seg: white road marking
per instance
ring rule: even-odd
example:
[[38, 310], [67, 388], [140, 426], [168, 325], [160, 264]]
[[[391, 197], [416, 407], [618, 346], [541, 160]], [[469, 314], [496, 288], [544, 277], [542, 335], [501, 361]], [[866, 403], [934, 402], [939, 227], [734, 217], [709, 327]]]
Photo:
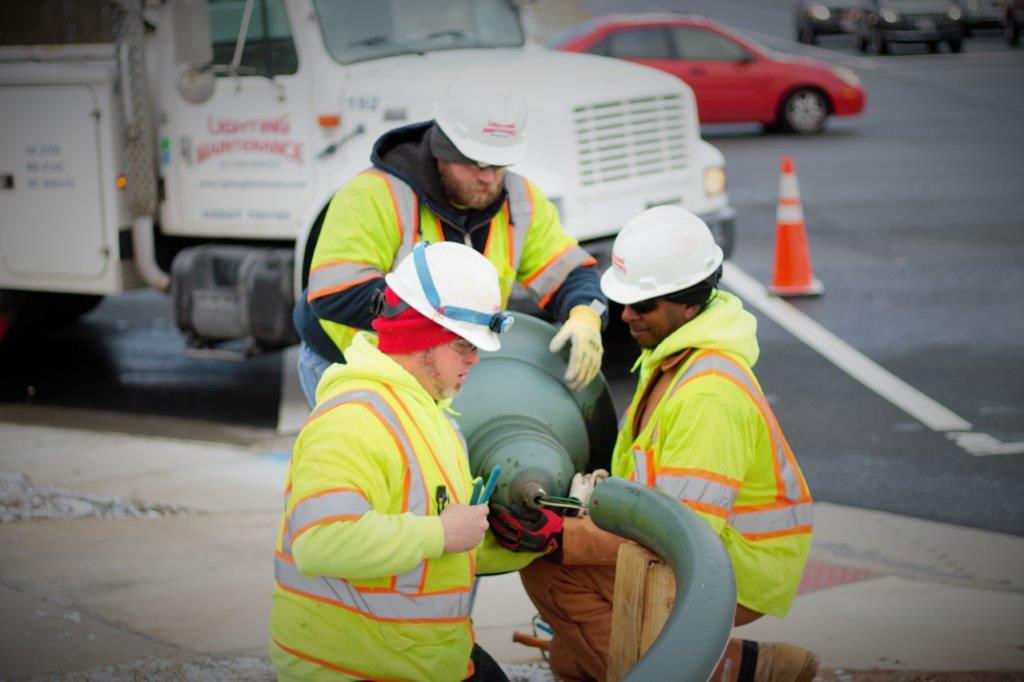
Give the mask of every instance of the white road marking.
[[281, 352], [282, 361], [281, 374], [281, 391], [277, 431], [282, 434], [298, 432], [309, 415], [310, 411], [300, 385], [298, 377], [297, 364], [299, 345], [294, 345]]
[[889, 372], [782, 299], [768, 294], [767, 289], [735, 264], [726, 261], [722, 282], [749, 304], [759, 310], [853, 378], [933, 430], [944, 433], [960, 447], [975, 456], [1024, 453], [1024, 443], [1003, 443], [989, 434], [973, 432], [971, 423]]

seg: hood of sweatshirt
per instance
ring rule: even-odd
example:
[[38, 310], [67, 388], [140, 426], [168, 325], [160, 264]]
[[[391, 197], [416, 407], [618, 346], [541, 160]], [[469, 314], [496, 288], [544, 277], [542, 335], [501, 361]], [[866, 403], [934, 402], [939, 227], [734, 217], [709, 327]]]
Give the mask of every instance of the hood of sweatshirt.
[[508, 195], [504, 189], [494, 203], [484, 209], [460, 209], [452, 206], [445, 195], [435, 159], [431, 153], [428, 133], [433, 124], [433, 120], [409, 125], [388, 131], [375, 142], [371, 155], [372, 166], [398, 177], [410, 185], [428, 207], [450, 225], [464, 232], [469, 232], [483, 225], [489, 225], [490, 221], [501, 208]]
[[688, 348], [720, 350], [737, 355], [752, 368], [759, 356], [759, 348], [756, 336], [757, 320], [753, 315], [744, 309], [740, 298], [723, 291], [717, 291], [710, 302], [701, 313], [668, 336], [656, 348], [644, 350], [633, 367], [634, 372], [639, 366], [642, 376], [648, 375], [651, 369], [667, 357]]

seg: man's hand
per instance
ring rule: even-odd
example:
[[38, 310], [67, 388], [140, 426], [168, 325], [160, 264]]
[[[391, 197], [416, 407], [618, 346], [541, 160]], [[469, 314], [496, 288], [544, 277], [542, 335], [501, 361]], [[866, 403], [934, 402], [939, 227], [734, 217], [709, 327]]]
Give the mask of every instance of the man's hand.
[[444, 531], [444, 553], [454, 553], [467, 551], [476, 547], [481, 543], [488, 527], [488, 507], [482, 504], [469, 506], [454, 504], [449, 504], [441, 513], [439, 517]]
[[524, 519], [516, 517], [509, 509], [496, 503], [492, 503], [489, 521], [495, 537], [504, 548], [514, 552], [550, 552], [558, 548], [561, 543], [563, 520], [559, 514], [549, 509], [530, 510], [530, 518]]
[[586, 507], [594, 490], [599, 483], [609, 476], [609, 472], [603, 469], [598, 469], [591, 473], [583, 474], [578, 473], [574, 475], [570, 487], [569, 496], [577, 499], [585, 506], [580, 512], [580, 516], [588, 514]]
[[570, 388], [575, 391], [581, 390], [593, 380], [600, 370], [603, 349], [601, 335], [601, 315], [588, 305], [579, 305], [572, 308], [568, 318], [550, 343], [549, 350], [553, 353], [559, 352], [568, 340], [572, 342], [567, 370], [564, 377]]

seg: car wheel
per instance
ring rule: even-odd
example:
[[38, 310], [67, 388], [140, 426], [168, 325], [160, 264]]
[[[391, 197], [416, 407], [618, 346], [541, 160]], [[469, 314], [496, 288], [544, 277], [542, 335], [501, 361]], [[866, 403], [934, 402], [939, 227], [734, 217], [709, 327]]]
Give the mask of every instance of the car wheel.
[[928, 41], [927, 46], [930, 53], [934, 54], [939, 52], [939, 41]]
[[796, 38], [797, 42], [802, 43], [807, 43], [806, 30], [803, 26], [798, 24], [796, 28]]
[[961, 38], [953, 38], [948, 40], [948, 44], [951, 52], [956, 53], [961, 53], [963, 45]]
[[1020, 28], [1012, 19], [1008, 19], [1004, 29], [1004, 35], [1007, 41], [1010, 46], [1016, 46], [1020, 39]]
[[811, 45], [817, 45], [818, 40], [817, 39], [817, 35], [812, 29], [808, 29], [807, 36], [807, 43]]
[[880, 31], [877, 31], [872, 35], [874, 51], [879, 55], [886, 55], [890, 53], [889, 44], [882, 35]]
[[816, 134], [823, 129], [828, 115], [828, 106], [824, 96], [819, 91], [808, 89], [801, 89], [793, 92], [784, 101], [781, 111], [781, 123], [787, 130], [804, 135]]
[[856, 38], [856, 46], [861, 53], [867, 53], [869, 45], [869, 41], [867, 37], [859, 33]]

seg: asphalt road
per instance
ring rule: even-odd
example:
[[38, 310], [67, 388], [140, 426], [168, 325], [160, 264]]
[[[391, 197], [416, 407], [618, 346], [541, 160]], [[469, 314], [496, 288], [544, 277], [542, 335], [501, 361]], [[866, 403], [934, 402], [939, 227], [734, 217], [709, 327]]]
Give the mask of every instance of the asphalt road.
[[[1024, 307], [1018, 297], [1024, 286], [1024, 133], [1024, 50], [1009, 50], [995, 32], [966, 40], [963, 55], [929, 55], [910, 47], [890, 57], [861, 57], [846, 38], [825, 39], [820, 50], [789, 43], [792, 30], [789, 2], [706, 0], [699, 2], [630, 2], [629, 10], [686, 8], [747, 30], [773, 48], [799, 50], [853, 67], [870, 92], [865, 116], [831, 122], [824, 135], [808, 138], [762, 134], [756, 126], [708, 126], [703, 133], [726, 154], [731, 201], [740, 214], [735, 264], [764, 284], [770, 278], [779, 165], [784, 154], [796, 160], [815, 271], [827, 289], [821, 298], [793, 301], [794, 306], [878, 365], [972, 424], [973, 430], [1010, 444], [1024, 441], [1024, 374], [1016, 364], [1024, 350]], [[816, 499], [1024, 535], [1024, 507], [1017, 499], [1024, 479], [1024, 454], [976, 456], [879, 395], [757, 310], [762, 354], [756, 370], [807, 476]], [[170, 416], [275, 428], [279, 413], [282, 354], [274, 353], [243, 361], [190, 358], [172, 320], [168, 299], [144, 290], [108, 300], [75, 326], [32, 337], [10, 337], [0, 353], [0, 400]], [[635, 351], [628, 339], [609, 343], [606, 367], [620, 409], [632, 392], [628, 371]], [[624, 10], [625, 2], [585, 2], [593, 13]]]

